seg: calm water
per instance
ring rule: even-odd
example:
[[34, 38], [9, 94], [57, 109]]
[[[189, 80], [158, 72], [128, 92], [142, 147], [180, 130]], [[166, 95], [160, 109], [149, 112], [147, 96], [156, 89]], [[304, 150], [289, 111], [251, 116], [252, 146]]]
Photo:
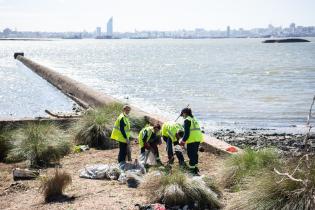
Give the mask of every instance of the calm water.
[[13, 59], [13, 52], [18, 51], [24, 51], [26, 56], [103, 92], [140, 107], [147, 111], [156, 113], [175, 120], [180, 110], [188, 104], [192, 107], [194, 113], [208, 131], [222, 127], [251, 128], [280, 128], [299, 129], [305, 123], [308, 110], [315, 91], [315, 39], [311, 37], [312, 43], [261, 44], [262, 39], [219, 39], [197, 40], [70, 40], [44, 41], [0, 41], [0, 116], [32, 116], [43, 115], [43, 109], [60, 110], [70, 110], [72, 102], [48, 84]]

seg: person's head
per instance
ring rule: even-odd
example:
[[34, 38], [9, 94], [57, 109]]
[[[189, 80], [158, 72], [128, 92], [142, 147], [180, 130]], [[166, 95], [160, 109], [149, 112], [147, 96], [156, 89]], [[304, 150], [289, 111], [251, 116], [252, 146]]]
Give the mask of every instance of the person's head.
[[128, 105], [124, 105], [123, 108], [123, 112], [125, 115], [129, 115], [130, 111], [131, 111], [131, 107]]
[[188, 116], [193, 117], [192, 112], [192, 110], [191, 109], [187, 107], [187, 108], [182, 109], [181, 114], [182, 117], [185, 118]]
[[178, 130], [176, 134], [176, 138], [177, 140], [181, 139], [184, 135], [184, 131], [182, 130]]
[[153, 126], [154, 132], [154, 133], [158, 133], [161, 129], [161, 128], [160, 124], [156, 124]]

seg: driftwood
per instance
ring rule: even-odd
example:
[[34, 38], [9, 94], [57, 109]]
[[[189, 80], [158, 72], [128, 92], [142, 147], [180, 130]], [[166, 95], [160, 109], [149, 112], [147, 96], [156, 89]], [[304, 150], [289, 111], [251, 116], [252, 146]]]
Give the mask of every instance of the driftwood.
[[310, 134], [312, 127], [311, 123], [310, 123], [312, 116], [312, 110], [315, 100], [315, 96], [314, 96], [312, 101], [307, 119], [306, 128], [307, 126], [307, 132], [304, 139], [304, 145], [305, 147], [304, 154], [300, 159], [296, 167], [291, 174], [287, 172], [285, 173], [280, 172], [275, 168], [274, 167], [274, 172], [279, 175], [283, 177], [278, 183], [279, 183], [286, 179], [289, 179], [296, 182], [300, 182], [304, 184], [305, 189], [309, 188], [308, 184], [311, 183], [309, 179], [308, 181], [308, 178], [304, 179], [305, 180], [295, 178], [294, 175], [300, 168], [303, 163], [305, 167], [306, 165], [307, 171], [304, 172], [306, 176], [306, 177], [310, 177], [311, 165], [310, 166], [309, 156], [315, 154], [311, 154], [308, 148], [309, 148], [310, 142]]
[[25, 169], [16, 168], [14, 169], [13, 170], [13, 179], [14, 181], [19, 180], [26, 180], [35, 179], [39, 176], [39, 172], [35, 170]]
[[45, 110], [45, 112], [51, 116], [55, 117], [56, 118], [77, 118], [82, 116], [78, 115], [73, 115], [75, 114], [71, 115], [64, 115], [66, 114], [61, 115], [53, 113], [48, 110]]
[[74, 101], [80, 106], [85, 109], [88, 109], [92, 107], [87, 103], [80, 99], [76, 97], [72, 94], [70, 93], [66, 93], [66, 95]]

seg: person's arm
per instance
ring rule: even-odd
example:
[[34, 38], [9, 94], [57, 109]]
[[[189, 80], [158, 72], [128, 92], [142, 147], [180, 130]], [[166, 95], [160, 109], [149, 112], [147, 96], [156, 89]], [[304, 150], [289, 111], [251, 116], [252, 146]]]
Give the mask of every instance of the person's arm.
[[186, 142], [186, 141], [189, 137], [190, 133], [190, 129], [191, 123], [189, 120], [185, 120], [184, 123], [184, 135], [182, 141]]
[[126, 125], [123, 119], [124, 118], [121, 118], [120, 123], [120, 130], [124, 138], [127, 139], [127, 136], [125, 131], [124, 128]]

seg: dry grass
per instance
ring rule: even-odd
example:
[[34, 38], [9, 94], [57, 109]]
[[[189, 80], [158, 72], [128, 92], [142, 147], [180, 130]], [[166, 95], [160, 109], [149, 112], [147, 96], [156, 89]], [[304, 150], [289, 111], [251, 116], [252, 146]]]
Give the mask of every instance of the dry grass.
[[220, 209], [222, 206], [220, 202], [216, 193], [212, 189], [208, 188], [207, 184], [200, 178], [194, 178], [190, 177], [186, 174], [179, 170], [172, 170], [169, 174], [161, 172], [155, 171], [150, 173], [146, 175], [145, 180], [142, 186], [147, 192], [150, 197], [151, 202], [164, 203], [167, 207], [182, 206], [188, 205], [190, 209]]
[[60, 201], [60, 199], [64, 199], [66, 196], [62, 195], [66, 187], [71, 184], [72, 180], [70, 175], [67, 173], [63, 171], [58, 171], [60, 170], [56, 169], [54, 174], [53, 175], [41, 177], [41, 183], [40, 190], [43, 194], [46, 202]]

